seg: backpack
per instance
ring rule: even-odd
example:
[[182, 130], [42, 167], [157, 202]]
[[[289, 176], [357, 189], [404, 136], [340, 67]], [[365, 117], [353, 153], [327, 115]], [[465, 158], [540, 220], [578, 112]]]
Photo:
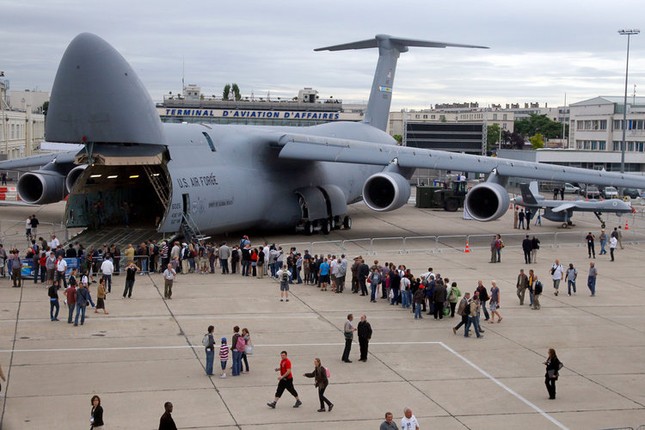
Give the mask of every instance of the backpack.
[[288, 282], [289, 278], [289, 273], [285, 270], [282, 274], [282, 282]]
[[328, 379], [332, 376], [331, 375], [329, 368], [324, 368], [325, 370], [326, 376]]
[[246, 342], [243, 336], [239, 335], [236, 341], [235, 348], [238, 352], [245, 352]]
[[470, 303], [468, 302], [466, 302], [466, 305], [463, 310], [463, 315], [467, 315], [466, 316], [470, 315]]
[[209, 341], [209, 336], [210, 335], [206, 334], [203, 336], [202, 343], [204, 347], [208, 347], [210, 342]]

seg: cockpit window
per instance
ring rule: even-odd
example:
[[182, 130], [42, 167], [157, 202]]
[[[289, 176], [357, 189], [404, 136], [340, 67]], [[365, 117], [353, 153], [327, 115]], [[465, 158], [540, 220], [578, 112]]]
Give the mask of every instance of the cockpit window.
[[216, 152], [216, 149], [212, 140], [208, 133], [204, 132], [202, 132], [206, 140], [208, 145], [210, 148], [212, 152]]

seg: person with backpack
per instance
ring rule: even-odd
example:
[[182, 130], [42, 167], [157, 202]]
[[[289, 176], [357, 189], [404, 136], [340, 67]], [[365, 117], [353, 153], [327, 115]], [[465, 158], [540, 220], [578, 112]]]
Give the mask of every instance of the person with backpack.
[[534, 310], [538, 310], [541, 308], [540, 303], [540, 297], [543, 291], [543, 287], [542, 282], [538, 280], [538, 276], [537, 275], [533, 275], [534, 284], [533, 285], [533, 302], [532, 309]]
[[456, 282], [452, 282], [450, 287], [448, 296], [448, 300], [450, 307], [450, 314], [451, 318], [454, 318], [457, 305], [461, 296], [461, 292], [458, 287]]
[[289, 281], [291, 273], [285, 264], [282, 269], [278, 270], [277, 275], [276, 275], [279, 281], [280, 289], [280, 302], [284, 301], [288, 302], [289, 300], [288, 296], [289, 286]]
[[326, 412], [325, 403], [328, 407], [328, 411], [331, 412], [333, 408], [334, 404], [329, 401], [324, 395], [324, 393], [329, 383], [328, 374], [327, 369], [322, 366], [319, 358], [314, 358], [314, 369], [312, 372], [303, 374], [303, 376], [310, 378], [314, 378], [315, 382], [315, 386], [318, 390], [318, 394], [320, 403], [320, 409], [318, 409], [318, 412]]
[[240, 333], [240, 329], [238, 325], [233, 328], [234, 334], [231, 341], [231, 349], [233, 357], [232, 372], [232, 376], [239, 376], [241, 372], [242, 364], [242, 355], [245, 350], [246, 344], [244, 337]]

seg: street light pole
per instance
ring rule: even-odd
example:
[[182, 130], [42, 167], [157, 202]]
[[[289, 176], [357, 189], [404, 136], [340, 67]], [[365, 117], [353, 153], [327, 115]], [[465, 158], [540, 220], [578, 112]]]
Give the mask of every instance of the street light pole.
[[625, 77], [623, 119], [622, 130], [621, 153], [621, 173], [624, 173], [625, 169], [626, 132], [627, 122], [626, 124], [627, 104], [628, 73], [629, 67], [629, 59], [630, 39], [631, 35], [636, 35], [640, 33], [640, 29], [622, 29], [617, 32], [621, 35], [627, 35], [627, 45], [626, 68]]

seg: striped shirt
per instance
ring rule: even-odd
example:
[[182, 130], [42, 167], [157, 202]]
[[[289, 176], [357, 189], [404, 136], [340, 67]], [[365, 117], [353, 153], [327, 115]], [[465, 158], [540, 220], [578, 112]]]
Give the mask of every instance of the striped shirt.
[[220, 356], [220, 361], [227, 361], [229, 357], [229, 349], [227, 345], [228, 344], [223, 343], [220, 347], [219, 358]]

